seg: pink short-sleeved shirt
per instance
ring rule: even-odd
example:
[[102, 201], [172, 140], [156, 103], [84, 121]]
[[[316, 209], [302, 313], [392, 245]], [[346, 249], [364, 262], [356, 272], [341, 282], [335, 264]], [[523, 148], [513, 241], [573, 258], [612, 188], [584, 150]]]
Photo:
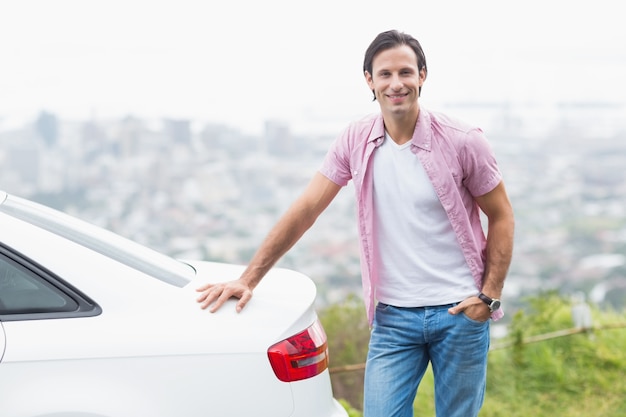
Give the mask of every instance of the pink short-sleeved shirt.
[[[477, 287], [482, 288], [485, 260], [486, 239], [480, 219], [480, 210], [474, 198], [490, 192], [501, 182], [502, 177], [490, 146], [481, 130], [439, 113], [431, 112], [421, 108], [411, 143], [411, 151], [419, 158], [450, 221]], [[376, 238], [374, 230], [372, 156], [384, 139], [385, 130], [382, 114], [373, 114], [350, 124], [330, 147], [319, 172], [340, 186], [346, 186], [351, 179], [354, 183], [357, 206], [363, 292], [369, 323], [373, 321], [378, 266], [374, 254], [374, 242]], [[493, 313], [492, 318], [499, 319], [503, 314], [500, 309]]]

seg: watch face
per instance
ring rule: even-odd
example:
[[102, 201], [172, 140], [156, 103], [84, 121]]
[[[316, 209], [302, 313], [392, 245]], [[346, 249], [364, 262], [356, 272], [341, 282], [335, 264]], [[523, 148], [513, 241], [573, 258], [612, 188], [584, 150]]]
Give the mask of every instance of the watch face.
[[493, 300], [493, 301], [490, 306], [491, 310], [494, 311], [499, 309], [501, 305], [501, 302], [498, 300]]

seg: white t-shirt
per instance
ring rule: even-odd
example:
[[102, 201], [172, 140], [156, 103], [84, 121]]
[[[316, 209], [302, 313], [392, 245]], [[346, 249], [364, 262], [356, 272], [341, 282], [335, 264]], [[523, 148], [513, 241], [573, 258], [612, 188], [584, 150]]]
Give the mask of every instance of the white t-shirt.
[[477, 288], [449, 220], [420, 161], [411, 150], [411, 141], [398, 146], [386, 133], [384, 142], [374, 153], [373, 171], [374, 187], [374, 222], [378, 237], [376, 254], [379, 258], [378, 284], [375, 296], [381, 302], [400, 307], [415, 307], [447, 304], [460, 301], [478, 292]]

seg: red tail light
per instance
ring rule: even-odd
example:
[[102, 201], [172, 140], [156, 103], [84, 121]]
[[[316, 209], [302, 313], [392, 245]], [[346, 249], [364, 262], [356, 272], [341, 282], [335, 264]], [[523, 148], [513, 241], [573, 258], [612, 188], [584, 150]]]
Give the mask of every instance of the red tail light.
[[320, 322], [316, 320], [316, 322], [304, 331], [295, 335], [272, 346], [268, 350], [268, 356], [272, 367], [277, 377], [282, 381], [287, 382], [291, 382], [309, 378], [319, 374], [328, 368], [328, 361], [327, 338], [322, 326]]

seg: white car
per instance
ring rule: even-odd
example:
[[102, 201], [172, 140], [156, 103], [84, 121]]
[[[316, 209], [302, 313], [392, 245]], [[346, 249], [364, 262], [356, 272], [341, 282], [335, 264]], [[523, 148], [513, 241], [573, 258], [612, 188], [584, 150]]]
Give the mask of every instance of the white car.
[[274, 268], [255, 290], [255, 296], [241, 313], [236, 313], [233, 299], [215, 313], [200, 309], [196, 289], [203, 283], [234, 279], [239, 276], [243, 266], [208, 262], [183, 262], [166, 256], [107, 231], [52, 209], [0, 191], [0, 417], [192, 417], [196, 416], [315, 417], [344, 417], [348, 414], [333, 397], [328, 368], [328, 353], [326, 336], [314, 309], [315, 285], [308, 277], [287, 269]]

